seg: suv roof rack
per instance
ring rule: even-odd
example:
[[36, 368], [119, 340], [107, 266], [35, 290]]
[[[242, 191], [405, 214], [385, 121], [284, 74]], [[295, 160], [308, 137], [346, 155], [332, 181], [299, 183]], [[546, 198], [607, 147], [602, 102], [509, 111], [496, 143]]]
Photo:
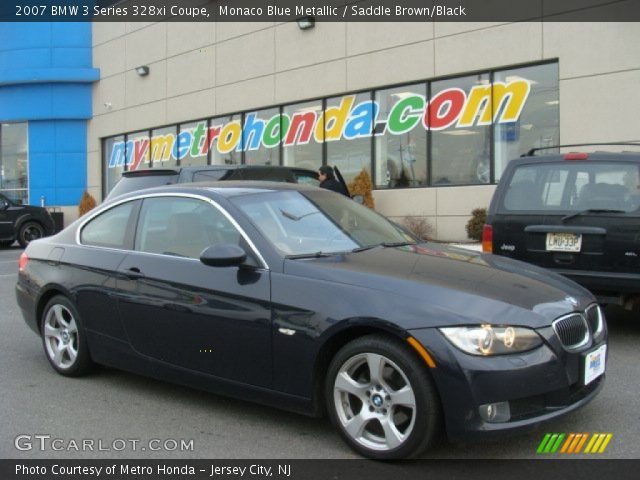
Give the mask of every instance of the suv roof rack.
[[533, 148], [521, 155], [521, 157], [534, 156], [535, 152], [542, 150], [545, 150], [557, 148], [571, 147], [588, 146], [633, 146], [640, 147], [640, 143], [630, 142], [607, 142], [603, 143], [593, 143], [573, 144], [557, 145], [545, 147], [539, 147]]

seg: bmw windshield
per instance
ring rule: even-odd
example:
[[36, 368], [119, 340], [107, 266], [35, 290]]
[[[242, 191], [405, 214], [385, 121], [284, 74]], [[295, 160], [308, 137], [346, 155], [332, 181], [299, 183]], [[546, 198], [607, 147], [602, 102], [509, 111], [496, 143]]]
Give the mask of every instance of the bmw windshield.
[[323, 191], [277, 191], [273, 192], [250, 194], [231, 198], [232, 202], [244, 213], [277, 250], [286, 256], [318, 256], [340, 252], [359, 250], [380, 245], [387, 246], [405, 245], [415, 243], [414, 239], [402, 232], [399, 228], [377, 213], [343, 196]]

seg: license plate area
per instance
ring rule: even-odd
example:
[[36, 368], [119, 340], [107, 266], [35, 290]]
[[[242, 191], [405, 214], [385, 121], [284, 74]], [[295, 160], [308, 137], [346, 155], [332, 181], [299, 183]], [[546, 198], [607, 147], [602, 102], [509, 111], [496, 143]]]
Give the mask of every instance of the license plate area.
[[548, 232], [546, 235], [546, 251], [569, 252], [580, 252], [582, 245], [582, 234]]
[[584, 357], [584, 369], [583, 382], [585, 386], [587, 385], [603, 374], [605, 370], [606, 352], [607, 344], [601, 346], [597, 349], [587, 353]]

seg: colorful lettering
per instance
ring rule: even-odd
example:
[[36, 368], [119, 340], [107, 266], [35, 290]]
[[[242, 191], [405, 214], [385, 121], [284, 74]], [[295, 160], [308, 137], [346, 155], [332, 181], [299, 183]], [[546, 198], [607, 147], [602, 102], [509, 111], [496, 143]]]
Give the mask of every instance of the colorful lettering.
[[494, 123], [511, 124], [518, 120], [530, 93], [531, 85], [527, 79], [518, 78], [509, 82], [496, 82], [491, 85], [477, 85], [471, 88], [468, 93], [458, 88], [449, 88], [437, 93], [429, 100], [418, 94], [406, 94], [391, 107], [386, 118], [378, 118], [380, 107], [378, 101], [368, 100], [355, 104], [356, 95], [347, 95], [341, 98], [338, 104], [328, 107], [323, 113], [314, 110], [300, 111], [293, 114], [277, 114], [268, 119], [258, 118], [258, 112], [246, 113], [243, 126], [238, 120], [208, 127], [206, 121], [199, 121], [194, 128], [182, 131], [179, 135], [167, 134], [114, 143], [109, 154], [108, 168], [115, 168], [125, 165], [132, 170], [138, 169], [142, 163], [152, 161], [156, 164], [187, 157], [199, 157], [207, 155], [214, 148], [221, 154], [257, 150], [261, 148], [274, 148], [282, 142], [283, 146], [302, 145], [308, 144], [312, 137], [319, 143], [341, 140], [348, 140], [384, 134], [401, 135], [409, 132], [421, 124], [427, 130], [437, 131], [449, 128], [463, 128]]

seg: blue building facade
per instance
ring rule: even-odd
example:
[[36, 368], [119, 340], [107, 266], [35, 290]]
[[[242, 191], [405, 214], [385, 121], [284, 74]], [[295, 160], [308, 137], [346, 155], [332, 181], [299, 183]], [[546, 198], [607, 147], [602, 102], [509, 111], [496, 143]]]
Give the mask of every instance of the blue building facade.
[[92, 117], [92, 83], [99, 79], [99, 70], [92, 67], [91, 23], [0, 23], [0, 123], [0, 191], [10, 197], [18, 198], [34, 205], [43, 203], [47, 206], [76, 206], [87, 184], [87, 121]]

